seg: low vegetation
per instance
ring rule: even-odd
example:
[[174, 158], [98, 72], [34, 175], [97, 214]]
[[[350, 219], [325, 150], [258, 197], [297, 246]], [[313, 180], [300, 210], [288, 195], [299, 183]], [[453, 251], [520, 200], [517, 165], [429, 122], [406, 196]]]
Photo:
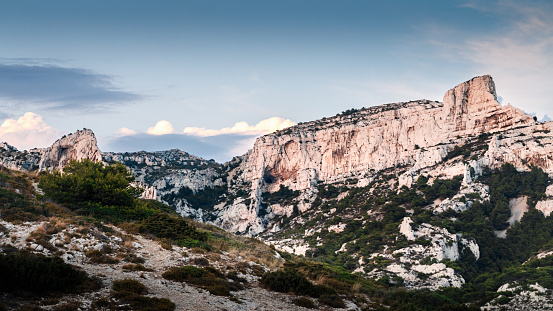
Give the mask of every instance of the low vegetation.
[[226, 276], [221, 272], [215, 268], [209, 266], [200, 268], [193, 266], [185, 266], [181, 267], [173, 267], [163, 273], [163, 278], [173, 281], [184, 282], [195, 285], [210, 292], [211, 294], [221, 296], [232, 296], [230, 292], [243, 289], [244, 285], [235, 277], [234, 278]]
[[49, 257], [24, 251], [17, 251], [12, 253], [4, 254], [0, 253], [0, 291], [17, 292], [28, 292], [37, 295], [56, 292], [63, 293], [77, 293], [97, 289], [101, 286], [97, 279], [89, 276], [86, 272], [80, 270], [66, 263], [59, 257]]

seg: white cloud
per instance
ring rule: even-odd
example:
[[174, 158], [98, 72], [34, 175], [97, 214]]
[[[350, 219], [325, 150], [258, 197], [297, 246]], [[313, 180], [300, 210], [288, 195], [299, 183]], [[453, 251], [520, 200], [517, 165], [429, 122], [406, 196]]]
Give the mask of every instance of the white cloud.
[[288, 119], [283, 119], [279, 117], [274, 117], [260, 121], [255, 125], [249, 125], [247, 122], [243, 121], [235, 123], [232, 127], [228, 127], [217, 130], [215, 129], [209, 129], [197, 127], [186, 127], [183, 131], [184, 134], [205, 137], [226, 134], [260, 135], [263, 135], [295, 125], [296, 123]]
[[172, 124], [169, 121], [163, 120], [157, 122], [155, 126], [153, 127], [148, 128], [147, 132], [148, 134], [157, 135], [161, 135], [170, 134], [174, 133], [174, 129]]
[[137, 132], [131, 129], [124, 127], [119, 129], [115, 132], [115, 136], [119, 137], [128, 136], [136, 135], [137, 133]]
[[0, 126], [0, 140], [12, 145], [22, 150], [38, 147], [45, 147], [49, 146], [60, 136], [60, 132], [56, 129], [48, 125], [43, 121], [41, 116], [31, 112], [27, 112], [16, 120], [14, 119], [6, 119]]

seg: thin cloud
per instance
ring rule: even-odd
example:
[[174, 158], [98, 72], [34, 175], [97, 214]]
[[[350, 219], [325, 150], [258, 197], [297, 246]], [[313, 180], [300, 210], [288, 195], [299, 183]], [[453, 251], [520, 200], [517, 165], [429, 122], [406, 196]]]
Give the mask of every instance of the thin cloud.
[[279, 117], [273, 117], [261, 121], [255, 125], [250, 125], [244, 121], [235, 123], [232, 127], [223, 128], [218, 130], [214, 129], [209, 129], [197, 127], [186, 127], [183, 131], [184, 134], [205, 137], [227, 134], [256, 135], [263, 135], [295, 125], [296, 123], [288, 119], [283, 119]]
[[139, 95], [119, 89], [114, 83], [112, 76], [101, 74], [88, 70], [80, 68], [63, 67], [58, 65], [48, 65], [32, 64], [31, 60], [24, 59], [18, 64], [8, 59], [1, 59], [0, 68], [0, 107], [6, 108], [21, 107], [27, 109], [31, 108], [74, 111], [98, 111], [111, 108], [118, 105], [123, 105], [141, 99]]
[[127, 128], [122, 128], [117, 131], [114, 138], [105, 142], [100, 142], [101, 146], [108, 151], [157, 151], [178, 148], [191, 154], [208, 159], [214, 159], [219, 162], [227, 161], [236, 156], [241, 155], [251, 148], [257, 137], [295, 125], [296, 123], [290, 120], [277, 117], [273, 117], [261, 121], [254, 125], [250, 125], [246, 122], [237, 122], [234, 126], [220, 129], [210, 129], [194, 127], [187, 127], [180, 133], [175, 133], [173, 125], [169, 121], [163, 120], [157, 122], [155, 126], [149, 128], [146, 133], [139, 133]]
[[16, 147], [16, 148], [25, 150], [37, 147], [45, 147], [49, 146], [60, 136], [60, 132], [56, 129], [50, 126], [43, 121], [41, 116], [31, 112], [27, 112], [16, 120], [14, 119], [6, 119], [0, 126], [0, 140]]
[[137, 132], [128, 128], [124, 127], [119, 129], [115, 132], [115, 136], [117, 137], [130, 136], [138, 134]]

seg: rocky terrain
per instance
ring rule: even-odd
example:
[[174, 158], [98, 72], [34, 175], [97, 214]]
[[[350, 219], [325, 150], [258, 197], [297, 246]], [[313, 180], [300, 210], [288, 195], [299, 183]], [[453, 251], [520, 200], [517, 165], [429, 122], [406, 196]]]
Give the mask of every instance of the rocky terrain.
[[[495, 84], [490, 76], [481, 76], [460, 84], [446, 92], [442, 102], [422, 100], [349, 110], [335, 116], [301, 124], [258, 138], [250, 151], [223, 164], [205, 160], [176, 149], [156, 152], [99, 153], [92, 130], [82, 130], [60, 139], [51, 148], [21, 152], [6, 144], [0, 146], [3, 167], [24, 172], [62, 168], [72, 158], [125, 164], [137, 178], [134, 185], [143, 189], [142, 197], [166, 203], [182, 216], [217, 226], [229, 232], [247, 236], [255, 236], [280, 251], [339, 266], [347, 271], [391, 287], [416, 291], [427, 289], [456, 301], [475, 304], [485, 310], [517, 309], [536, 310], [545, 309], [552, 304], [553, 281], [542, 274], [551, 268], [553, 192], [553, 122], [539, 122], [515, 107], [498, 104]], [[290, 299], [256, 287], [234, 294], [249, 306], [221, 303], [217, 308], [246, 309], [264, 305], [255, 299]], [[176, 253], [157, 256], [176, 259], [165, 266], [182, 264], [187, 260], [179, 257], [187, 249], [178, 249]], [[91, 267], [83, 265], [72, 255], [66, 261], [93, 271]], [[220, 260], [227, 263], [238, 259], [223, 253]], [[147, 262], [160, 263], [160, 259], [144, 255]], [[155, 276], [148, 288], [158, 288]], [[37, 249], [22, 243], [19, 248]], [[144, 246], [144, 238], [136, 238]]]

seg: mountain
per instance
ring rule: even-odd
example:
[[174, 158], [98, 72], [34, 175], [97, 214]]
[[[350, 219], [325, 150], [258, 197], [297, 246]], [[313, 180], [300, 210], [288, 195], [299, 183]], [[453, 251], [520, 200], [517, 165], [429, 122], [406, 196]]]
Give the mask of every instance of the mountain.
[[[59, 140], [50, 148], [20, 152], [6, 144], [0, 146], [2, 165], [10, 169], [27, 172], [64, 167], [71, 159], [103, 160], [106, 164], [121, 163], [130, 169], [136, 178], [135, 186], [145, 189], [142, 198], [158, 200], [171, 206], [179, 214], [201, 222], [215, 225], [229, 232], [259, 238], [275, 248], [320, 263], [329, 264], [372, 280], [392, 291], [406, 289], [420, 293], [429, 290], [448, 301], [469, 304], [491, 310], [503, 308], [537, 310], [552, 306], [553, 273], [553, 184], [553, 122], [539, 122], [519, 109], [498, 104], [494, 80], [489, 76], [481, 76], [462, 83], [446, 92], [442, 102], [420, 100], [345, 111], [335, 116], [301, 124], [260, 137], [247, 153], [222, 164], [200, 158], [176, 149], [156, 152], [100, 153], [91, 130], [78, 131]], [[392, 302], [385, 299], [378, 304], [392, 306]], [[379, 296], [371, 293], [368, 300]], [[401, 292], [407, 298], [411, 292]]]

